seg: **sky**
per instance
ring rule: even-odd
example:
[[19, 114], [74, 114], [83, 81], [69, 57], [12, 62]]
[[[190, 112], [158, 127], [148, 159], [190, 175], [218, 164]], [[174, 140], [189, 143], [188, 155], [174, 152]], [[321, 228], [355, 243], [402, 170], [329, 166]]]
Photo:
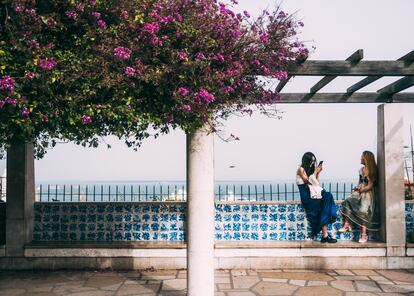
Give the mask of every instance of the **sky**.
[[[284, 180], [293, 182], [296, 169], [304, 152], [313, 151], [319, 160], [324, 160], [323, 179], [356, 179], [362, 150], [372, 150], [376, 155], [377, 113], [377, 104], [305, 104], [285, 105], [279, 104], [278, 108], [283, 119], [274, 119], [258, 114], [248, 117], [233, 117], [225, 123], [224, 130], [225, 135], [234, 134], [239, 137], [239, 141], [225, 142], [215, 137], [215, 179], [226, 181], [269, 181]], [[283, 10], [289, 13], [297, 12], [297, 18], [302, 20], [305, 24], [299, 37], [310, 47], [317, 47], [309, 59], [343, 60], [359, 49], [364, 49], [364, 60], [395, 60], [414, 49], [414, 38], [412, 33], [414, 4], [413, 0], [349, 0], [345, 1], [329, 0], [285, 0], [282, 4]], [[100, 181], [116, 180], [143, 181], [170, 181], [185, 180], [186, 156], [185, 134], [179, 130], [155, 140], [149, 140], [136, 152], [114, 138], [105, 139], [113, 148], [108, 150], [104, 145], [96, 149], [88, 149], [71, 144], [62, 144], [47, 153], [44, 159], [36, 161], [36, 182], [81, 180]], [[284, 92], [306, 92], [322, 77], [296, 77], [284, 87]], [[276, 2], [269, 0], [239, 0], [238, 11], [248, 10], [254, 17], [264, 8], [273, 8]], [[341, 92], [363, 77], [337, 78], [319, 92]], [[404, 118], [405, 145], [409, 144], [409, 125], [414, 125], [414, 104], [401, 104]], [[400, 77], [380, 79], [360, 91], [375, 91]], [[0, 175], [6, 162], [0, 160]], [[406, 91], [414, 92], [414, 86]]]

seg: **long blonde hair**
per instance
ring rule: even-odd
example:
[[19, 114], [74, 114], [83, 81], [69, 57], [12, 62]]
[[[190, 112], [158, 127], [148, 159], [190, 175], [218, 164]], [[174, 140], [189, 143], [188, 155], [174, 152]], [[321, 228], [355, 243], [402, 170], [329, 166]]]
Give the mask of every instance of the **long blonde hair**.
[[362, 156], [364, 159], [365, 163], [365, 167], [367, 171], [367, 175], [369, 179], [373, 182], [376, 182], [377, 180], [377, 167], [374, 155], [372, 152], [368, 151], [364, 151], [362, 154]]

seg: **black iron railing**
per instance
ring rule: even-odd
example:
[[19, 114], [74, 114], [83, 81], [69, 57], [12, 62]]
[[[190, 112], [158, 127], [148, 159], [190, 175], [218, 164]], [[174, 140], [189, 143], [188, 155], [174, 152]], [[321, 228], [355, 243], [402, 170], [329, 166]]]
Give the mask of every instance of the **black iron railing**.
[[[186, 201], [186, 187], [184, 182], [178, 182], [172, 185], [158, 184], [137, 184], [133, 183], [123, 184], [113, 184], [37, 184], [35, 200], [39, 202], [154, 202], [161, 201], [165, 202]], [[234, 184], [230, 183], [218, 182], [215, 186], [215, 197], [216, 201], [300, 201], [300, 195], [296, 184], [290, 183], [255, 183], [251, 184], [239, 182]], [[322, 183], [322, 187], [333, 194], [335, 200], [343, 200], [350, 194], [354, 184], [347, 182], [330, 182], [328, 183]], [[6, 178], [0, 178], [0, 197], [5, 201], [6, 193]]]

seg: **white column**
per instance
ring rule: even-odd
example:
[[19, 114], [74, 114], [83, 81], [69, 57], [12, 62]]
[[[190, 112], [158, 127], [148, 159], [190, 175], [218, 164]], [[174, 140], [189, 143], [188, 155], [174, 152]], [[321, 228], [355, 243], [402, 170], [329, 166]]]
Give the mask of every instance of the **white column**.
[[378, 129], [377, 142], [378, 140], [377, 150], [379, 186], [379, 194], [381, 217], [382, 231], [381, 235], [387, 246], [387, 256], [404, 256], [406, 239], [405, 223], [404, 176], [403, 126], [403, 117], [401, 105], [393, 103], [394, 104], [385, 104], [378, 106]]
[[209, 133], [209, 128], [206, 126], [187, 136], [187, 286], [188, 296], [214, 296], [214, 213], [215, 209], [214, 196], [214, 138], [213, 133]]

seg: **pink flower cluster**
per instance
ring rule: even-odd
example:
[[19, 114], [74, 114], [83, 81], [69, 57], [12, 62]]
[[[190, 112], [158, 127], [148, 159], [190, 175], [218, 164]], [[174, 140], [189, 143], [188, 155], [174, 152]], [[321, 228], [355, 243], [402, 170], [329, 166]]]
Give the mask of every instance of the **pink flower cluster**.
[[106, 22], [102, 20], [98, 20], [98, 26], [103, 29], [107, 28], [106, 27]]
[[205, 104], [207, 105], [215, 101], [215, 99], [214, 95], [210, 93], [206, 90], [205, 89], [201, 89], [196, 95], [195, 98], [195, 102], [199, 104]]
[[134, 76], [136, 74], [136, 70], [132, 67], [128, 66], [125, 68], [125, 74], [128, 76]]
[[183, 87], [179, 87], [178, 90], [178, 94], [182, 95], [183, 96], [187, 96], [190, 92], [187, 88]]
[[78, 19], [78, 15], [76, 11], [73, 10], [69, 10], [65, 12], [66, 16], [71, 19], [76, 20]]
[[124, 47], [119, 46], [114, 49], [114, 56], [121, 59], [129, 59], [131, 55], [132, 52], [131, 49]]
[[179, 50], [178, 56], [180, 60], [185, 60], [187, 59], [187, 55], [186, 52], [181, 50], [180, 52]]
[[275, 73], [275, 77], [279, 80], [286, 80], [288, 77], [288, 73], [285, 71], [279, 71]]
[[39, 67], [46, 70], [52, 70], [57, 64], [57, 63], [54, 58], [47, 58], [45, 59], [39, 58], [37, 64], [38, 62]]
[[40, 47], [39, 43], [37, 41], [33, 39], [34, 40], [30, 40], [25, 43], [30, 47], [35, 49], [39, 49]]
[[145, 25], [144, 26], [142, 29], [143, 34], [144, 33], [155, 34], [160, 30], [160, 25], [154, 22], [153, 22]]
[[101, 18], [101, 14], [100, 13], [95, 11], [96, 12], [92, 12], [92, 16], [96, 19], [99, 20]]
[[86, 124], [90, 124], [92, 121], [91, 117], [87, 115], [83, 115], [81, 118], [83, 123]]
[[0, 80], [0, 89], [6, 90], [11, 93], [14, 91], [14, 87], [15, 83], [14, 79], [7, 75], [4, 75]]
[[9, 97], [7, 97], [4, 101], [4, 102], [9, 104], [15, 107], [16, 105], [17, 107], [17, 99]]
[[21, 112], [24, 117], [28, 117], [30, 114], [30, 112], [28, 108], [26, 107], [24, 107], [22, 111], [23, 112]]

